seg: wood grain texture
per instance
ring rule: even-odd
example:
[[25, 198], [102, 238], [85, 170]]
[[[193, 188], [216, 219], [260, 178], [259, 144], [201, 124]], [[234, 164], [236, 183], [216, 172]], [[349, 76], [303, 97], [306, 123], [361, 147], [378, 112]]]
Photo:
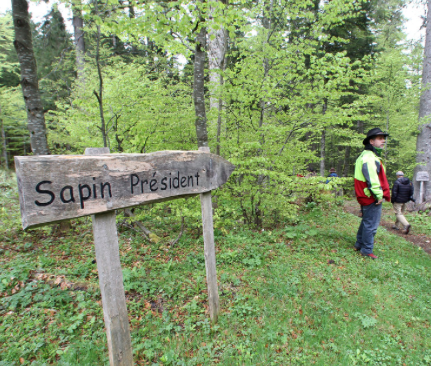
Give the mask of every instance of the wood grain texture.
[[[204, 251], [208, 297], [208, 301], [210, 317], [213, 324], [217, 323], [219, 311], [219, 299], [216, 268], [216, 258], [213, 226], [212, 199], [211, 192], [206, 192], [201, 194], [200, 194], [203, 229], [204, 245]], [[202, 146], [198, 149], [203, 152], [209, 153], [209, 147]]]
[[[129, 366], [133, 365], [133, 358], [129, 325], [119, 252], [118, 236], [117, 232], [115, 211], [97, 214], [92, 216], [94, 241], [100, 288], [102, 299], [105, 325], [107, 337], [110, 363], [111, 366]], [[87, 149], [85, 154], [97, 155], [97, 149]], [[108, 148], [100, 148], [103, 153]]]
[[213, 228], [212, 203], [211, 192], [207, 192], [200, 195], [201, 203], [203, 226], [204, 246], [204, 250], [208, 296], [209, 313], [212, 323], [217, 323], [219, 311], [219, 298], [217, 281], [216, 264], [215, 246]]
[[203, 193], [215, 189], [225, 183], [234, 169], [233, 165], [219, 156], [203, 151], [161, 151], [150, 154], [108, 154], [96, 156], [78, 156], [74, 155], [54, 156], [41, 156], [15, 157], [15, 162], [18, 184], [23, 228], [39, 226], [46, 223], [59, 221], [147, 203], [153, 203]]

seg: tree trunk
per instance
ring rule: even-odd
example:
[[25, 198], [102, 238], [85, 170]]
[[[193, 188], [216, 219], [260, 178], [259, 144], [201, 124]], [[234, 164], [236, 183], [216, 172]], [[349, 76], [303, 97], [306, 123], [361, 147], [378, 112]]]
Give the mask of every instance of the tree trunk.
[[[93, 92], [97, 99], [99, 106], [99, 111], [101, 123], [100, 130], [102, 135], [104, 147], [108, 147], [107, 135], [106, 128], [106, 124], [104, 119], [103, 102], [103, 79], [101, 71], [100, 60], [100, 40], [101, 34], [100, 25], [97, 25], [96, 54], [96, 62], [98, 74], [99, 82], [99, 90], [98, 92], [94, 90]], [[96, 15], [98, 15], [98, 6], [97, 1], [94, 1]]]
[[[426, 118], [429, 118], [431, 114], [431, 0], [427, 0], [427, 12], [426, 33], [423, 66], [422, 83], [423, 90], [420, 101], [419, 119], [424, 122]], [[416, 166], [414, 173], [414, 178], [415, 198], [418, 202], [420, 187], [420, 182], [416, 182], [416, 176], [419, 171], [431, 172], [431, 122], [428, 121], [420, 127], [420, 132], [417, 138], [417, 155], [416, 160], [420, 165]], [[431, 186], [430, 182], [424, 182], [425, 190], [425, 200], [431, 200]]]
[[134, 19], [135, 17], [135, 11], [133, 3], [130, 0], [129, 2], [129, 17], [130, 19]]
[[202, 26], [196, 38], [196, 46], [194, 58], [194, 74], [193, 95], [196, 119], [195, 124], [197, 137], [198, 147], [208, 147], [208, 143], [207, 122], [205, 106], [204, 83], [204, 77], [206, 50], [206, 28]]
[[[8, 160], [7, 147], [6, 134], [4, 129], [3, 120], [1, 119], [0, 118], [1, 128], [2, 142], [3, 158], [5, 162], [5, 169], [8, 170], [9, 168]], [[0, 116], [1, 114], [1, 108], [0, 110]]]
[[[225, 70], [225, 58], [227, 47], [228, 32], [224, 28], [216, 29], [212, 29], [210, 26], [208, 42], [208, 52], [209, 72], [210, 82], [214, 90], [223, 85], [223, 77], [220, 73]], [[216, 138], [217, 142], [216, 149], [216, 154], [220, 156], [220, 146], [221, 124], [222, 122], [221, 113], [223, 105], [223, 100], [214, 96], [213, 92], [210, 97], [210, 109], [217, 109], [217, 133]], [[214, 10], [210, 8], [210, 21], [212, 21], [212, 14]], [[219, 0], [211, 0], [211, 2], [215, 3]], [[225, 4], [227, 1], [223, 1]]]
[[[263, 17], [262, 22], [263, 27], [268, 31], [267, 36], [262, 46], [265, 47], [269, 40], [271, 32], [271, 20], [273, 8], [273, 0], [269, 0], [269, 3], [265, 2]], [[260, 101], [260, 106], [261, 110], [259, 122], [259, 129], [263, 126], [265, 115], [265, 110], [266, 102], [263, 98]], [[269, 72], [269, 61], [267, 57], [264, 57], [263, 61], [264, 73], [264, 78], [265, 80]], [[264, 145], [264, 135], [265, 134], [261, 133], [261, 144]]]
[[[321, 136], [320, 147], [320, 175], [323, 177], [325, 174], [325, 154], [326, 134], [326, 128], [323, 128]], [[324, 103], [322, 109], [322, 114], [324, 115], [326, 114], [327, 106], [327, 101], [325, 98]]]
[[[389, 133], [389, 112], [387, 109], [386, 114], [386, 133]], [[387, 153], [388, 141], [389, 137], [390, 136], [386, 137], [385, 148], [384, 152], [385, 160], [385, 164], [387, 161]]]
[[320, 145], [320, 175], [323, 177], [325, 174], [325, 152], [326, 134], [326, 130], [325, 127], [322, 131]]
[[[227, 33], [224, 28], [216, 29], [212, 29], [210, 26], [209, 30], [208, 47], [208, 52], [209, 74], [210, 82], [215, 89], [217, 86], [222, 85], [222, 77], [219, 71], [223, 71], [225, 67], [225, 57], [227, 45]], [[210, 97], [210, 109], [214, 109], [218, 108], [219, 103], [218, 99], [212, 94]], [[214, 11], [212, 8], [210, 11], [210, 24], [212, 20], [212, 14]], [[216, 3], [218, 0], [211, 0], [211, 2]]]
[[[221, 130], [221, 126], [222, 122], [221, 113], [223, 105], [223, 101], [220, 97], [219, 99], [218, 110], [217, 133], [216, 140], [217, 140], [216, 153], [218, 155], [220, 155], [221, 151], [220, 150], [220, 144]], [[221, 86], [223, 82], [223, 78], [221, 78]]]
[[[216, 269], [215, 248], [213, 225], [211, 191], [200, 194], [203, 230], [204, 246], [204, 251], [208, 297], [209, 311], [212, 323], [216, 323], [218, 319], [219, 309], [219, 300]], [[205, 69], [206, 47], [206, 26], [202, 25], [196, 38], [196, 45], [194, 57], [194, 73], [193, 96], [196, 118], [195, 123], [197, 139], [199, 150], [209, 152], [207, 126], [207, 121], [205, 107], [205, 94], [204, 85]], [[202, 23], [206, 20], [201, 16], [198, 23]]]
[[49, 150], [47, 141], [46, 130], [43, 107], [38, 87], [37, 67], [32, 44], [32, 37], [27, 0], [12, 0], [12, 11], [15, 34], [15, 38], [14, 45], [19, 59], [21, 74], [21, 84], [27, 112], [27, 122], [30, 135], [31, 145], [33, 154], [38, 155], [45, 155], [49, 154]]
[[362, 121], [357, 121], [357, 127], [358, 133], [359, 133], [363, 134], [364, 132], [364, 122]]
[[344, 163], [344, 167], [343, 176], [346, 177], [347, 177], [349, 173], [349, 169], [350, 163], [349, 165], [350, 160], [350, 156], [351, 146], [349, 145], [350, 146], [346, 146], [345, 152]]
[[[265, 47], [268, 43], [271, 33], [271, 29], [272, 25], [271, 22], [273, 10], [273, 0], [267, 0], [264, 4], [263, 15], [262, 20], [262, 24], [267, 33], [266, 37], [263, 42], [262, 47], [264, 51]], [[261, 99], [259, 102], [260, 110], [259, 127], [260, 131], [260, 147], [257, 151], [257, 155], [262, 155], [265, 142], [265, 135], [262, 129], [264, 123], [266, 111], [265, 107], [267, 103], [265, 99]], [[263, 225], [263, 219], [264, 213], [261, 209], [261, 200], [260, 195], [254, 207], [254, 222], [257, 228], [261, 228]], [[266, 55], [263, 59], [264, 79], [268, 76], [269, 70], [269, 61]], [[257, 184], [260, 194], [262, 191], [262, 187], [266, 178], [263, 174], [259, 174], [257, 178]]]
[[74, 39], [76, 58], [76, 63], [78, 78], [81, 82], [84, 81], [84, 64], [85, 46], [83, 26], [83, 22], [81, 6], [81, 0], [74, 0], [74, 6], [72, 6], [73, 19], [74, 35], [75, 41]]

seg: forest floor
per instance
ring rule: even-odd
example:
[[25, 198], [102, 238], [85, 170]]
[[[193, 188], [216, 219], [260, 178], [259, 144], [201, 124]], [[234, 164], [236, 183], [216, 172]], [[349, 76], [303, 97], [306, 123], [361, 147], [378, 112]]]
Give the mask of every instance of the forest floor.
[[[408, 235], [404, 234], [402, 230], [393, 229], [395, 219], [395, 215], [391, 204], [385, 203], [383, 206], [382, 216], [380, 226], [385, 227], [388, 231], [421, 248], [426, 252], [431, 255], [431, 229], [428, 224], [431, 219], [427, 219], [425, 214], [420, 214], [414, 211], [407, 211], [405, 216], [412, 227]], [[346, 200], [344, 206], [345, 211], [354, 215], [360, 217], [360, 207], [356, 200]]]
[[[119, 244], [135, 364], [169, 366], [230, 365], [407, 365], [422, 366], [431, 365], [431, 305], [430, 301], [431, 255], [382, 226], [377, 230], [375, 250], [378, 260], [364, 258], [352, 250], [359, 219], [344, 210], [345, 201], [328, 195], [320, 201], [304, 205], [295, 220], [255, 230], [233, 220], [220, 222], [222, 215], [216, 215], [215, 226], [218, 283], [220, 298], [220, 316], [217, 325], [211, 325], [208, 313], [203, 244], [196, 218], [186, 218], [184, 234], [173, 248], [170, 244], [181, 230], [181, 222], [162, 204], [142, 208], [142, 222], [162, 239], [158, 244], [148, 243], [135, 231], [120, 224], [125, 218], [118, 217]], [[109, 365], [90, 218], [73, 219], [70, 232], [60, 233], [49, 226], [25, 231], [21, 229], [17, 190], [14, 178], [0, 178], [0, 366], [33, 365], [88, 366]], [[429, 235], [430, 217], [409, 213], [414, 235]], [[231, 211], [235, 209], [234, 202], [224, 202]], [[196, 198], [196, 210], [199, 215], [199, 200]], [[384, 210], [390, 210], [390, 204], [384, 204]]]

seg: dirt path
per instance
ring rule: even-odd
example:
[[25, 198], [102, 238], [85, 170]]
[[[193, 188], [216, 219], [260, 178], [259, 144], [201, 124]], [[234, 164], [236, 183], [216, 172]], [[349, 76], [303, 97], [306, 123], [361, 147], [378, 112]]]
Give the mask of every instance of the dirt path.
[[[394, 226], [394, 221], [388, 221], [389, 212], [394, 218], [395, 216], [391, 210], [383, 210], [385, 211], [382, 216], [382, 221], [381, 219], [380, 225], [386, 228], [390, 232], [397, 235], [402, 237], [406, 240], [417, 246], [421, 247], [424, 251], [431, 255], [431, 238], [423, 234], [414, 234], [414, 226], [408, 235], [403, 234], [401, 230], [392, 229], [393, 224]], [[360, 215], [360, 209], [359, 204], [355, 201], [346, 201], [344, 207], [345, 211], [359, 217]]]

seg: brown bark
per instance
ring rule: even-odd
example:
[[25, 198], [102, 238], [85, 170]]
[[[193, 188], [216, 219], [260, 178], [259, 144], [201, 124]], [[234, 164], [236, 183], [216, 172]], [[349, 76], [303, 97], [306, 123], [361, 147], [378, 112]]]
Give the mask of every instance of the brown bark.
[[[423, 123], [420, 127], [420, 132], [417, 138], [417, 155], [416, 160], [419, 164], [414, 171], [414, 179], [415, 197], [418, 203], [420, 188], [420, 182], [416, 182], [416, 176], [419, 171], [431, 172], [431, 124], [430, 120], [431, 116], [431, 0], [427, 0], [427, 19], [425, 44], [422, 77], [422, 86], [423, 90], [420, 101], [419, 119]], [[425, 200], [431, 200], [431, 182], [424, 182], [425, 186]]]
[[49, 150], [47, 141], [46, 130], [43, 107], [38, 86], [37, 68], [33, 50], [31, 29], [28, 8], [28, 4], [26, 0], [12, 0], [12, 12], [14, 25], [15, 35], [14, 45], [19, 59], [21, 74], [21, 84], [27, 112], [27, 122], [30, 135], [31, 145], [33, 154], [38, 155], [45, 155], [49, 154]]

